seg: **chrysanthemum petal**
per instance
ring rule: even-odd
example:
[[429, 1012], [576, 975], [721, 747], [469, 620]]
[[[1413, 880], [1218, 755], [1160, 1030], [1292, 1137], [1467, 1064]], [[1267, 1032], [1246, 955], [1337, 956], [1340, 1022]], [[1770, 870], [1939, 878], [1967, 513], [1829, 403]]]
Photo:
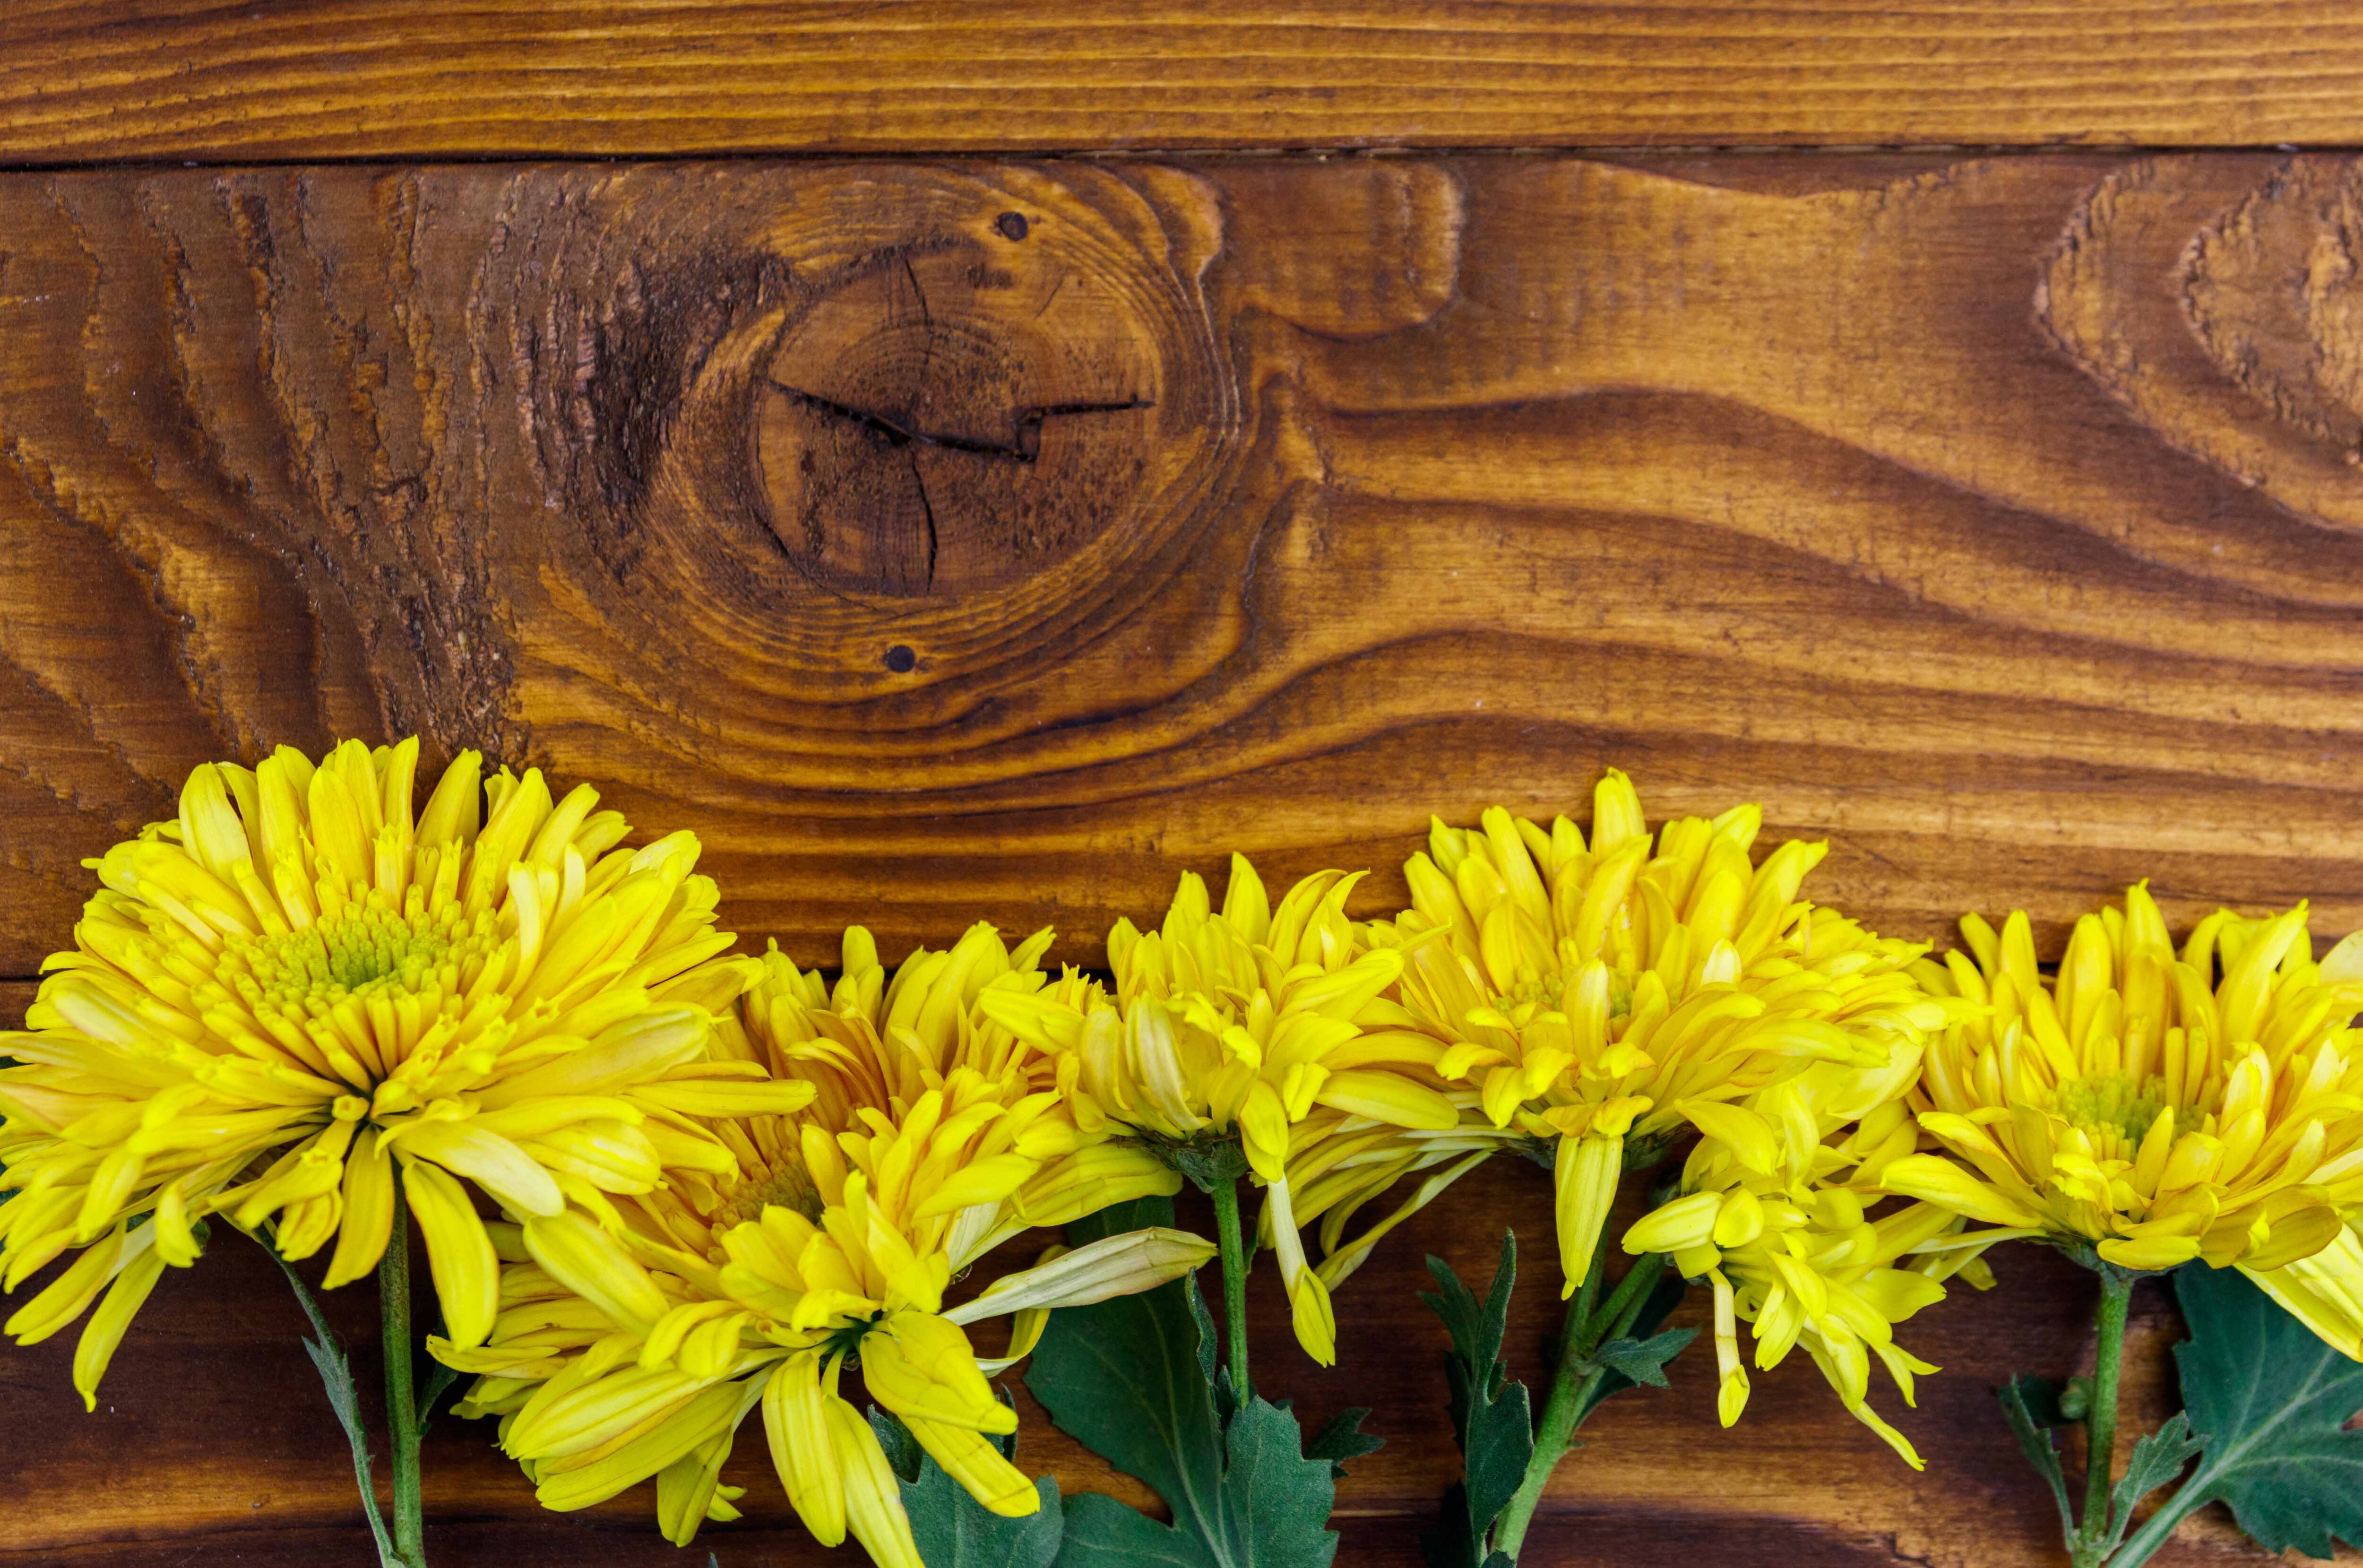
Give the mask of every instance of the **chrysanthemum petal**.
[[932, 1314], [905, 1311], [890, 1316], [877, 1331], [863, 1338], [861, 1376], [879, 1404], [907, 1419], [916, 1418], [991, 1433], [1006, 1433], [1015, 1430], [1015, 1414], [994, 1398], [965, 1335], [958, 1326]]
[[1166, 1228], [1148, 1228], [1104, 1238], [1065, 1252], [1051, 1262], [1000, 1278], [978, 1296], [941, 1314], [947, 1322], [960, 1325], [1025, 1309], [1080, 1306], [1148, 1290], [1182, 1276], [1214, 1258], [1216, 1247], [1194, 1235]]
[[2328, 1344], [2351, 1359], [2363, 1361], [2363, 1245], [2352, 1229], [2346, 1229], [2327, 1246], [2306, 1258], [2266, 1271], [2242, 1266], [2242, 1272], [2263, 1291]]
[[842, 1543], [847, 1529], [846, 1463], [838, 1452], [827, 1412], [829, 1403], [842, 1403], [835, 1394], [836, 1373], [832, 1367], [824, 1383], [821, 1354], [808, 1351], [783, 1360], [766, 1380], [762, 1404], [767, 1438], [775, 1470], [793, 1507], [815, 1538], [826, 1547]]
[[896, 1478], [877, 1439], [865, 1418], [843, 1399], [831, 1396], [824, 1399], [824, 1413], [841, 1469], [848, 1523], [878, 1568], [925, 1568], [915, 1543]]
[[97, 1388], [133, 1318], [161, 1275], [165, 1263], [153, 1246], [127, 1248], [130, 1253], [78, 1340], [72, 1368], [72, 1384], [84, 1399], [86, 1411], [94, 1411]]
[[412, 1161], [404, 1167], [403, 1183], [412, 1214], [417, 1218], [449, 1338], [458, 1346], [471, 1347], [483, 1344], [489, 1335], [498, 1310], [498, 1261], [483, 1224], [459, 1182], [449, 1173], [425, 1162]]
[[2033, 1227], [2040, 1224], [2039, 1216], [2009, 1201], [1996, 1187], [1979, 1180], [1951, 1162], [1931, 1155], [1912, 1155], [1892, 1162], [1882, 1173], [1881, 1184], [1888, 1191], [1922, 1199], [1983, 1222], [2006, 1227]]
[[580, 1468], [546, 1468], [536, 1493], [538, 1502], [556, 1511], [571, 1511], [606, 1500], [729, 1434], [761, 1396], [760, 1380], [719, 1384], [694, 1396], [681, 1409], [610, 1453]]
[[990, 1512], [1005, 1517], [1026, 1517], [1040, 1511], [1040, 1498], [1033, 1481], [1008, 1461], [987, 1437], [971, 1429], [906, 1416], [902, 1418], [919, 1444], [944, 1470]]
[[533, 1260], [549, 1274], [601, 1308], [617, 1324], [642, 1333], [650, 1329], [669, 1307], [646, 1269], [595, 1221], [571, 1208], [556, 1215], [529, 1218], [523, 1225], [523, 1240]]
[[1561, 1138], [1555, 1156], [1556, 1226], [1563, 1278], [1562, 1297], [1570, 1296], [1587, 1275], [1622, 1173], [1624, 1140], [1620, 1137]]

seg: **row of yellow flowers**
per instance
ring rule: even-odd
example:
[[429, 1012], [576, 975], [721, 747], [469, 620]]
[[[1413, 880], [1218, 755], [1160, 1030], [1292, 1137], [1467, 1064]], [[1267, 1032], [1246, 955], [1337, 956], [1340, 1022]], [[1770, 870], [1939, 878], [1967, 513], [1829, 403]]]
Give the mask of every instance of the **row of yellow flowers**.
[[[1725, 1424], [1747, 1403], [1747, 1323], [1759, 1372], [1803, 1347], [1851, 1412], [1916, 1465], [1913, 1446], [1870, 1406], [1874, 1361], [1909, 1403], [1921, 1362], [1895, 1334], [1999, 1240], [2043, 1238], [2125, 1270], [2235, 1265], [2346, 1355], [2363, 1355], [2363, 1064], [2354, 1058], [2363, 950], [2352, 938], [2317, 964], [2302, 906], [2266, 919], [2211, 915], [2177, 948], [2145, 889], [2078, 922], [2055, 980], [2039, 972], [2026, 917], [1963, 920], [1966, 949], [1934, 957], [1799, 896], [1825, 845], [1790, 841], [1758, 857], [1756, 807], [1649, 826], [1624, 774], [1598, 783], [1589, 830], [1487, 810], [1474, 828], [1438, 826], [1405, 866], [1412, 907], [1374, 922], [1347, 914], [1359, 877], [1323, 872], [1272, 899], [1246, 860], [1233, 858], [1220, 905], [1189, 874], [1157, 928], [1108, 932], [1108, 980], [1044, 967], [1050, 932], [1011, 946], [988, 925], [887, 969], [865, 930], [848, 930], [834, 984], [778, 953], [737, 957], [688, 833], [628, 849], [620, 816], [463, 753], [418, 804], [416, 741], [194, 770], [178, 814], [93, 862], [101, 884], [19, 1032], [0, 1038], [0, 1285], [78, 1252], [5, 1327], [31, 1343], [84, 1317], [72, 1380], [87, 1399], [163, 1268], [195, 1262], [211, 1220], [263, 1237], [289, 1262], [327, 1252], [329, 1287], [369, 1274], [416, 1215], [444, 1327], [430, 1343], [550, 1508], [582, 1508], [653, 1477], [661, 1529], [677, 1543], [736, 1512], [720, 1467], [756, 1410], [788, 1500], [823, 1542], [856, 1536], [882, 1564], [918, 1562], [893, 1471], [846, 1383], [849, 1375], [985, 1507], [1026, 1514], [1037, 1496], [990, 1439], [1015, 1423], [987, 1379], [1027, 1352], [1050, 1309], [1159, 1285], [1208, 1261], [1212, 1244], [1160, 1229], [1041, 1256], [956, 1304], [954, 1281], [995, 1249], [1237, 1157], [1264, 1198], [1257, 1232], [1277, 1257], [1301, 1344], [1325, 1364], [1338, 1354], [1332, 1296], [1393, 1228], [1498, 1151], [1535, 1152], [1552, 1169], [1565, 1292], [1596, 1282], [1610, 1206], [1626, 1174], [1681, 1157], [1668, 1196], [1614, 1241], [1708, 1284]], [[980, 1352], [970, 1327], [1007, 1316], [1000, 1354]]]

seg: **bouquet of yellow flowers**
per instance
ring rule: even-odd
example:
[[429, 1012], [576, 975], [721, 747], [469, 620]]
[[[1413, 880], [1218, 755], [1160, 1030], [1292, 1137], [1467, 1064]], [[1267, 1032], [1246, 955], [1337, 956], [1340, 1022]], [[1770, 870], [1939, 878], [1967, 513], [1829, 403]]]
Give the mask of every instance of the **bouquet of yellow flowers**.
[[[1364, 873], [1321, 871], [1273, 896], [1237, 855], [1220, 894], [1188, 873], [1154, 928], [1115, 923], [1102, 973], [1047, 965], [1053, 932], [1012, 944], [989, 924], [887, 965], [867, 929], [846, 930], [832, 973], [738, 951], [687, 832], [642, 844], [596, 795], [458, 756], [419, 799], [417, 741], [194, 769], [178, 812], [90, 863], [98, 885], [0, 1068], [0, 1286], [42, 1283], [5, 1325], [24, 1344], [83, 1323], [72, 1380], [87, 1403], [164, 1268], [195, 1266], [220, 1224], [272, 1251], [317, 1330], [307, 1347], [350, 1439], [362, 1510], [388, 1568], [425, 1568], [418, 1430], [452, 1380], [547, 1508], [579, 1510], [645, 1485], [663, 1535], [679, 1545], [741, 1514], [722, 1470], [752, 1418], [785, 1502], [825, 1545], [852, 1538], [888, 1568], [988, 1557], [1012, 1565], [1328, 1562], [1335, 1478], [1376, 1443], [1355, 1409], [1310, 1437], [1251, 1380], [1246, 1284], [1259, 1251], [1273, 1252], [1296, 1340], [1321, 1365], [1352, 1354], [1335, 1299], [1391, 1234], [1504, 1153], [1548, 1171], [1564, 1322], [1538, 1407], [1503, 1353], [1516, 1239], [1482, 1299], [1433, 1257], [1456, 1436], [1470, 1462], [1429, 1546], [1440, 1564], [1513, 1563], [1576, 1430], [1608, 1397], [1667, 1382], [1700, 1328], [1666, 1325], [1696, 1285], [1725, 1426], [1742, 1418], [1752, 1383], [1803, 1349], [1846, 1409], [1906, 1463], [1923, 1462], [1895, 1412], [1936, 1371], [1904, 1342], [1955, 1281], [1991, 1289], [1991, 1250], [2011, 1240], [2056, 1247], [2098, 1278], [2097, 1370], [2066, 1385], [2020, 1376], [2002, 1391], [2003, 1416], [2053, 1489], [2076, 1568], [2134, 1568], [2199, 1505], [2219, 1499], [2265, 1544], [2324, 1551], [2363, 1535], [2363, 1508], [2325, 1499], [2363, 1445], [2342, 1423], [2363, 1400], [2363, 937], [2316, 956], [2302, 906], [2263, 918], [2217, 911], [2176, 944], [2146, 886], [2080, 920], [2047, 974], [2026, 916], [1963, 918], [1958, 951], [1887, 939], [1803, 895], [1826, 844], [1760, 846], [1757, 807], [1650, 823], [1624, 773], [1596, 783], [1587, 826], [1491, 809], [1432, 830], [1403, 865], [1408, 907], [1357, 915]], [[2186, 1408], [2113, 1468], [2124, 1324], [2137, 1282], [2169, 1271], [2193, 1339], [2180, 1349]], [[1051, 1421], [1161, 1494], [1170, 1520], [1030, 1475], [1015, 1462], [1016, 1402], [993, 1380], [1020, 1367]], [[380, 1509], [358, 1390], [313, 1294], [375, 1277], [383, 1321], [393, 1508]], [[2090, 1440], [2080, 1512], [2052, 1433], [2077, 1424]], [[412, 1220], [431, 1281], [431, 1320], [414, 1324]], [[1172, 1199], [1203, 1193], [1215, 1238], [1182, 1228]], [[1221, 1328], [1195, 1283], [1206, 1263], [1221, 1273]]]

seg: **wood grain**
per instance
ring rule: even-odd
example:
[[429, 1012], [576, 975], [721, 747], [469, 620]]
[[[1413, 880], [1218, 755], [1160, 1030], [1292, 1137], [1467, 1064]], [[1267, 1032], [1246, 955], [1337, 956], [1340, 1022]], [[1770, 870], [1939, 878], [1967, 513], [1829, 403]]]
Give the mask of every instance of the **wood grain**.
[[1831, 835], [1818, 892], [1898, 934], [1941, 940], [1961, 909], [2030, 906], [2051, 941], [2078, 909], [2149, 874], [2174, 916], [2313, 896], [2320, 936], [2363, 925], [2363, 579], [2357, 170], [2339, 156], [1967, 160], [1554, 159], [1174, 163], [731, 163], [83, 172], [0, 177], [0, 973], [30, 974], [92, 885], [81, 860], [161, 813], [196, 761], [405, 730], [603, 784], [639, 824], [703, 834], [737, 929], [821, 961], [857, 918], [894, 945], [943, 939], [969, 918], [1059, 929], [1082, 963], [1115, 915], [1159, 909], [1177, 873], [1245, 849], [1282, 877], [1329, 864], [1376, 867], [1363, 908], [1388, 909], [1426, 814], [1576, 807], [1604, 764], [1633, 770], [1654, 812], [1763, 800], [1773, 836]]
[[[602, 783], [643, 828], [698, 830], [738, 930], [820, 960], [847, 919], [938, 943], [971, 917], [1062, 928], [1066, 957], [1092, 963], [1109, 918], [1158, 909], [1177, 873], [1245, 848], [1281, 878], [1326, 864], [1375, 865], [1362, 908], [1388, 908], [1426, 814], [1578, 806], [1601, 766], [1627, 766], [1659, 812], [1764, 800], [1771, 836], [1831, 835], [1818, 893], [1902, 935], [1940, 938], [1959, 909], [2028, 906], [2052, 949], [2076, 910], [2147, 873], [2175, 917], [2313, 895], [2318, 937], [2363, 924], [2363, 172], [2340, 155], [760, 162], [21, 172], [0, 178], [0, 970], [32, 974], [91, 889], [82, 860], [159, 814], [197, 761], [406, 730]], [[1548, 1499], [1529, 1562], [2052, 1564], [2049, 1511], [1989, 1396], [2013, 1370], [2071, 1371], [2088, 1339], [2088, 1286], [2047, 1253], [2015, 1253], [1994, 1296], [1961, 1295], [1913, 1325], [1912, 1347], [1947, 1369], [1899, 1419], [1931, 1462], [1914, 1476], [1845, 1415], [1803, 1362], [1762, 1378], [1744, 1425], [1719, 1433], [1698, 1364], [1666, 1396], [1613, 1403]], [[70, 1340], [0, 1357], [0, 1561], [66, 1565], [360, 1560], [343, 1446], [294, 1342], [299, 1317], [261, 1255], [232, 1238], [161, 1287], [90, 1418], [69, 1391]], [[1312, 1416], [1366, 1402], [1390, 1442], [1341, 1491], [1346, 1563], [1409, 1563], [1452, 1465], [1435, 1327], [1414, 1299], [1427, 1251], [1481, 1276], [1503, 1226], [1549, 1235], [1541, 1173], [1503, 1162], [1416, 1218], [1348, 1288], [1343, 1368], [1319, 1373], [1292, 1349], [1270, 1278], [1257, 1281], [1259, 1373]], [[438, 1564], [693, 1563], [653, 1535], [643, 1496], [565, 1518], [544, 1516], [482, 1430], [449, 1422], [429, 1443]], [[750, 1517], [704, 1541], [727, 1568], [816, 1562], [751, 1443], [736, 1462]], [[1026, 1457], [1073, 1485], [1141, 1495], [1029, 1414]], [[2157, 1561], [2188, 1568], [2259, 1560], [2213, 1514]], [[2162, 1412], [2169, 1308], [2138, 1298], [2145, 1410]], [[1535, 1376], [1557, 1303], [1530, 1288], [1515, 1320], [1519, 1371]], [[368, 1377], [366, 1294], [334, 1302]]]
[[1015, 0], [782, 6], [769, 0], [619, 0], [558, 7], [540, 0], [308, 0], [256, 7], [194, 0], [16, 0], [0, 14], [0, 161], [36, 163], [545, 155], [673, 155], [719, 152], [1952, 143], [2263, 146], [2363, 140], [2363, 48], [2343, 0], [2064, 0], [2047, 5], [1829, 0], [1767, 6], [1749, 0], [1419, 0], [1280, 6], [1269, 0]]

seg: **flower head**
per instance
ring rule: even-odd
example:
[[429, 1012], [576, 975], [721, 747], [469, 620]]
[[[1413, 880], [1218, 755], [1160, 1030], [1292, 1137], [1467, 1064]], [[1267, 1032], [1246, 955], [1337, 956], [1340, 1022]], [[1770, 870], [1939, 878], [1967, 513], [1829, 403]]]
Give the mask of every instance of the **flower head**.
[[[525, 1463], [546, 1507], [585, 1507], [653, 1475], [667, 1536], [685, 1544], [705, 1518], [736, 1517], [717, 1474], [741, 1421], [760, 1404], [773, 1461], [791, 1501], [817, 1539], [834, 1546], [851, 1531], [881, 1563], [917, 1565], [907, 1518], [878, 1439], [839, 1386], [850, 1371], [977, 1499], [1003, 1514], [1032, 1513], [1037, 1492], [990, 1440], [1015, 1427], [985, 1378], [1029, 1349], [1049, 1308], [1153, 1286], [1195, 1267], [1212, 1248], [1175, 1230], [1137, 1231], [1046, 1259], [957, 1307], [945, 1301], [956, 1275], [1029, 1226], [1061, 1224], [1121, 1200], [1177, 1190], [1180, 1178], [1141, 1151], [1080, 1129], [1051, 1088], [1048, 1066], [977, 1006], [982, 995], [1044, 985], [1037, 962], [1048, 934], [1011, 953], [989, 926], [978, 926], [949, 952], [916, 951], [888, 979], [864, 930], [846, 934], [843, 972], [833, 991], [775, 951], [724, 1032], [720, 1053], [760, 1065], [775, 1080], [814, 1085], [806, 1113], [712, 1125], [736, 1156], [733, 1172], [683, 1167], [653, 1191], [525, 1221], [503, 1285], [506, 1312], [483, 1349], [434, 1344], [446, 1363], [482, 1374], [464, 1407], [502, 1416], [505, 1449]], [[980, 1362], [963, 1326], [1004, 1313], [1018, 1317], [1008, 1359]]]
[[1326, 1286], [1304, 1259], [1287, 1173], [1294, 1129], [1323, 1109], [1391, 1128], [1449, 1131], [1460, 1117], [1431, 1071], [1440, 1045], [1412, 1028], [1401, 1006], [1381, 998], [1403, 973], [1401, 953], [1368, 944], [1368, 929], [1348, 918], [1343, 906], [1359, 876], [1324, 871], [1297, 883], [1274, 907], [1249, 862], [1235, 854], [1221, 910], [1213, 910], [1204, 881], [1185, 873], [1161, 927], [1146, 934], [1121, 919], [1107, 939], [1114, 993], [1071, 974], [1054, 988], [985, 992], [982, 1011], [1040, 1049], [1057, 1053], [1058, 1081], [1082, 1128], [1111, 1127], [1182, 1163], [1232, 1147], [1268, 1192], [1263, 1227], [1278, 1255], [1300, 1342], [1325, 1365], [1335, 1359], [1335, 1322]]
[[1947, 1017], [1911, 972], [1924, 949], [1879, 938], [1795, 896], [1827, 845], [1790, 840], [1758, 862], [1750, 858], [1762, 817], [1755, 806], [1669, 822], [1651, 834], [1629, 779], [1613, 769], [1597, 786], [1591, 839], [1563, 817], [1546, 828], [1493, 807], [1473, 832], [1434, 824], [1428, 851], [1405, 862], [1414, 906], [1394, 920], [1391, 940], [1403, 958], [1401, 999], [1419, 1026], [1449, 1043], [1436, 1065], [1445, 1079], [1474, 1084], [1492, 1123], [1555, 1144], [1559, 1253], [1570, 1296], [1587, 1274], [1623, 1170], [1650, 1162], [1686, 1129], [1718, 1135], [1735, 1102], [1824, 1062], [1885, 1071], [1898, 1041], [1912, 1043]]
[[1750, 1394], [1736, 1336], [1739, 1320], [1752, 1324], [1757, 1368], [1769, 1371], [1802, 1344], [1850, 1411], [1917, 1469], [1922, 1463], [1912, 1445], [1868, 1404], [1869, 1362], [1875, 1355], [1911, 1404], [1914, 1374], [1936, 1371], [1895, 1344], [1892, 1327], [1945, 1296], [1941, 1281], [1975, 1263], [1975, 1251], [1932, 1244], [1961, 1229], [1959, 1217], [1932, 1204], [1914, 1203], [1874, 1218], [1869, 1211], [1893, 1200], [1880, 1185], [1880, 1174], [1916, 1142], [1904, 1096], [1918, 1076], [1921, 1047], [1898, 1038], [1885, 1064], [1871, 1068], [1821, 1062], [1720, 1110], [1721, 1136], [1703, 1138], [1691, 1152], [1674, 1196], [1630, 1227], [1622, 1243], [1628, 1252], [1666, 1252], [1680, 1273], [1712, 1285], [1722, 1424], [1736, 1423]]
[[2202, 921], [2178, 953], [2146, 885], [2134, 886], [2118, 907], [2080, 917], [2052, 982], [2038, 972], [2027, 916], [2014, 912], [1998, 932], [1974, 915], [1961, 921], [1970, 952], [1946, 955], [1952, 984], [1979, 1009], [1930, 1047], [1920, 1091], [1920, 1126], [1946, 1152], [1914, 1154], [1886, 1167], [1884, 1185], [1998, 1229], [1969, 1233], [1982, 1242], [2037, 1236], [2098, 1262], [2146, 1272], [2200, 1259], [2212, 1267], [2237, 1266], [2350, 1356], [2363, 1350], [2363, 1271], [2344, 1221], [2363, 1207], [2363, 1072], [2353, 1019], [2363, 1006], [2363, 944], [2351, 938], [2317, 966], [2306, 931], [2304, 906], [2259, 920], [2221, 910]]
[[83, 1256], [6, 1325], [23, 1342], [58, 1331], [107, 1291], [76, 1355], [75, 1382], [88, 1400], [126, 1324], [165, 1265], [194, 1262], [208, 1214], [248, 1230], [272, 1223], [281, 1255], [300, 1260], [334, 1242], [328, 1285], [368, 1273], [387, 1246], [399, 1182], [424, 1230], [437, 1292], [454, 1341], [481, 1343], [497, 1311], [496, 1260], [466, 1184], [518, 1216], [559, 1214], [570, 1198], [649, 1192], [663, 1163], [728, 1170], [732, 1151], [682, 1106], [716, 1116], [782, 1108], [807, 1095], [705, 1060], [714, 1018], [747, 984], [750, 961], [720, 958], [735, 938], [714, 929], [715, 884], [693, 873], [699, 845], [684, 832], [628, 851], [626, 821], [583, 786], [555, 802], [538, 770], [483, 777], [476, 752], [461, 752], [421, 806], [414, 804], [416, 740], [386, 749], [345, 742], [318, 764], [284, 747], [251, 772], [230, 763], [199, 765], [182, 790], [180, 815], [107, 851], [71, 951], [54, 955], [24, 1032], [0, 1037], [0, 1053], [23, 1064], [0, 1071], [0, 1185], [17, 1194], [0, 1212], [6, 1288], [74, 1247]]

